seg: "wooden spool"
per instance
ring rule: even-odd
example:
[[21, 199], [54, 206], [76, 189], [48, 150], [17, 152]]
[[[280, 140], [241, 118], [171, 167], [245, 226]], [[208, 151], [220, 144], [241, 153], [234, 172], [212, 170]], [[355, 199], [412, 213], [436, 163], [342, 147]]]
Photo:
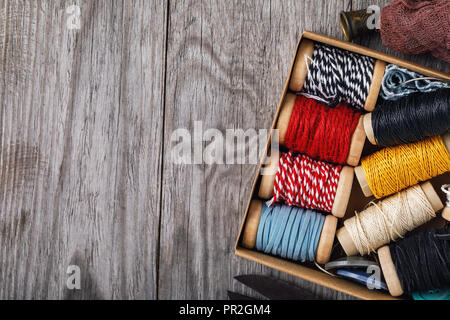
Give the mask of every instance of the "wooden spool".
[[[339, 242], [347, 255], [351, 256], [359, 254], [359, 253], [348, 231], [344, 225], [338, 230], [336, 234]], [[444, 206], [435, 190], [430, 182], [425, 183], [420, 185], [423, 191], [435, 212], [441, 210]]]
[[[352, 187], [354, 175], [354, 169], [348, 166], [344, 166], [341, 171], [337, 188], [334, 201], [331, 212], [335, 217], [341, 218], [345, 215]], [[261, 181], [258, 196], [263, 199], [269, 199], [273, 196], [274, 182], [278, 166], [279, 158], [279, 153], [274, 153], [270, 158], [270, 162], [268, 166], [265, 170], [267, 170], [267, 174], [263, 174]]]
[[[308, 72], [308, 68], [312, 60], [304, 57], [312, 57], [314, 50], [314, 42], [307, 39], [303, 39], [299, 47], [289, 85], [291, 90], [297, 92], [301, 91], [306, 80]], [[364, 107], [364, 110], [371, 111], [375, 108], [386, 66], [385, 61], [377, 60], [374, 66], [372, 82], [369, 91]]]
[[369, 113], [363, 116], [363, 125], [368, 141], [374, 145], [377, 145], [377, 143], [374, 136], [374, 133], [372, 125], [372, 113]]
[[[358, 181], [363, 193], [366, 197], [369, 197], [373, 195], [373, 193], [371, 190], [366, 177], [363, 169], [362, 166], [359, 166], [354, 169]], [[446, 134], [442, 136], [443, 141], [446, 148], [449, 153], [450, 153], [450, 133], [446, 133]], [[373, 136], [373, 131], [371, 137], [370, 135], [370, 131], [369, 133], [366, 131], [367, 136], [370, 142], [370, 139], [374, 139]], [[364, 122], [366, 121], [365, 119]]]
[[401, 296], [404, 292], [399, 279], [394, 263], [393, 263], [390, 251], [389, 246], [386, 245], [380, 248], [379, 248], [377, 252], [379, 260], [383, 275], [385, 279], [389, 292], [393, 296]]
[[[330, 258], [338, 221], [337, 218], [331, 215], [327, 215], [324, 222], [319, 241], [316, 253], [316, 261], [320, 264], [324, 264], [328, 262]], [[257, 233], [260, 221], [262, 208], [263, 204], [261, 200], [252, 200], [247, 217], [247, 218], [243, 233], [242, 244], [245, 248], [254, 249], [256, 244]]]
[[[363, 121], [363, 117], [360, 117], [358, 124], [352, 136], [348, 156], [346, 162], [349, 165], [353, 166], [357, 166], [359, 162], [364, 145], [366, 137], [364, 129]], [[285, 144], [285, 138], [295, 104], [296, 98], [296, 94], [288, 93], [285, 98], [281, 109], [276, 128], [279, 130], [279, 140], [281, 144]]]

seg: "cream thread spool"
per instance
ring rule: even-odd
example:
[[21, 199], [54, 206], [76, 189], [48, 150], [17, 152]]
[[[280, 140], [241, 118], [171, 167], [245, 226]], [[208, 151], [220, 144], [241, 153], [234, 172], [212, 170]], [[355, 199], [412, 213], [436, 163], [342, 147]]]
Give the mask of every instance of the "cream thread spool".
[[[360, 117], [357, 127], [352, 135], [349, 152], [347, 157], [346, 164], [353, 166], [357, 166], [359, 162], [364, 145], [366, 137], [364, 129], [363, 121], [363, 117]], [[296, 99], [296, 95], [291, 93], [287, 93], [285, 98], [280, 112], [276, 127], [279, 131], [279, 136], [280, 144], [284, 144], [285, 140], [284, 140], [290, 121], [295, 104]]]
[[[356, 177], [364, 195], [367, 197], [369, 197], [373, 195], [373, 193], [368, 183], [364, 170], [361, 165], [354, 168], [355, 173]], [[450, 133], [444, 134], [446, 135], [441, 136], [448, 153], [450, 153]], [[373, 130], [372, 133], [368, 132], [366, 132], [368, 139], [374, 139], [373, 136]]]
[[[316, 262], [320, 264], [324, 264], [329, 261], [335, 236], [337, 225], [337, 218], [331, 215], [327, 215], [324, 222], [319, 241], [316, 253]], [[261, 200], [254, 199], [251, 203], [249, 209], [243, 233], [242, 244], [245, 248], [254, 249], [256, 245], [256, 241], [261, 215], [262, 208], [263, 204]]]
[[[301, 91], [306, 80], [308, 72], [308, 68], [311, 62], [310, 58], [312, 57], [314, 50], [314, 42], [307, 39], [303, 39], [299, 47], [291, 77], [289, 87], [291, 90], [296, 92]], [[376, 60], [374, 67], [372, 81], [366, 101], [364, 107], [365, 111], [372, 111], [375, 107], [378, 97], [386, 66], [385, 62], [380, 60]]]
[[[331, 212], [335, 217], [341, 218], [344, 216], [347, 208], [353, 183], [354, 173], [354, 168], [347, 166], [343, 166], [339, 176], [339, 180]], [[260, 198], [268, 200], [273, 196], [274, 183], [279, 161], [279, 153], [277, 152], [270, 156], [270, 161], [267, 169], [270, 174], [264, 174], [262, 177], [258, 194]]]
[[[350, 256], [360, 254], [349, 232], [345, 226], [343, 226], [337, 231], [336, 235], [339, 242], [347, 255]], [[429, 181], [425, 183], [420, 185], [420, 187], [424, 193], [434, 211], [435, 212], [440, 210], [444, 207], [438, 195], [433, 187]], [[388, 198], [391, 198], [398, 195], [394, 195]]]

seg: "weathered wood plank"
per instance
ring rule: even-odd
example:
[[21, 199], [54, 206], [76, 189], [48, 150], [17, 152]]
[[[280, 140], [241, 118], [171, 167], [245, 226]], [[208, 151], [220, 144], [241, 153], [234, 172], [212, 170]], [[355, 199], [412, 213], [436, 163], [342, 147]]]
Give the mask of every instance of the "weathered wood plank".
[[[0, 41], [1, 55], [1, 112], [0, 241], [0, 298], [85, 298], [155, 298], [157, 273], [156, 257], [160, 206], [160, 180], [164, 77], [167, 5], [158, 1], [106, 1], [2, 1], [0, 7], [2, 16]], [[66, 289], [67, 269], [70, 264], [81, 267], [81, 290]], [[74, 4], [81, 8], [80, 30], [68, 28], [66, 8]]]

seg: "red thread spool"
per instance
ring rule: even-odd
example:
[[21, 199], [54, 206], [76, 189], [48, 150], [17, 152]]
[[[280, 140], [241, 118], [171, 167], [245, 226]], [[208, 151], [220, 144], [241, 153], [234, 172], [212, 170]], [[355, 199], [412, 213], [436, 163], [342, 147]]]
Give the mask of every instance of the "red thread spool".
[[291, 150], [305, 154], [312, 158], [338, 164], [346, 164], [349, 153], [353, 135], [358, 125], [361, 114], [344, 103], [340, 103], [334, 108], [328, 107], [311, 98], [300, 95], [296, 97], [295, 103], [284, 140], [284, 145]]
[[335, 217], [344, 217], [353, 183], [354, 171], [352, 167], [346, 166], [335, 165], [320, 161], [314, 160], [305, 155], [298, 154], [294, 156], [293, 152], [283, 153], [279, 157], [278, 153], [270, 155], [270, 165], [264, 169], [264, 173], [261, 180], [260, 187], [258, 195], [263, 199], [268, 199], [273, 196], [273, 202], [283, 202], [289, 205], [293, 205], [305, 208], [314, 209], [332, 213]]
[[322, 104], [313, 99], [288, 93], [285, 98], [279, 115], [276, 127], [279, 131], [279, 137], [280, 143], [290, 149], [307, 155], [313, 158], [333, 163], [346, 164], [353, 166], [357, 166], [359, 162], [366, 138], [363, 122], [363, 118], [360, 113], [343, 104], [333, 109]]

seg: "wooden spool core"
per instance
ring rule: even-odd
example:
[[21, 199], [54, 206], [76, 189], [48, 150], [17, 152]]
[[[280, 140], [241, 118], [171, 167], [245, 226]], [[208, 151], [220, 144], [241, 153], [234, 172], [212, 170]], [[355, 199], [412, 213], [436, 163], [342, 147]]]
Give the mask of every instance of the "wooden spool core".
[[[355, 130], [352, 135], [350, 143], [350, 147], [346, 163], [352, 166], [357, 166], [359, 162], [364, 145], [366, 136], [363, 121], [363, 117], [360, 117], [358, 124]], [[276, 127], [279, 131], [279, 136], [280, 144], [285, 144], [285, 138], [292, 114], [295, 104], [296, 98], [296, 94], [288, 93], [285, 98], [280, 113], [277, 123], [277, 127]]]
[[443, 141], [448, 153], [450, 153], [450, 132], [447, 133], [443, 135], [442, 136]]
[[[331, 254], [333, 244], [337, 225], [337, 218], [331, 215], [327, 215], [324, 222], [319, 241], [316, 253], [316, 261], [320, 264], [324, 264], [329, 261]], [[247, 217], [242, 240], [242, 245], [249, 249], [255, 248], [256, 244], [257, 233], [260, 221], [262, 208], [263, 204], [261, 200], [252, 200]]]
[[[308, 72], [308, 68], [312, 60], [304, 57], [312, 58], [314, 50], [314, 43], [307, 39], [303, 39], [299, 47], [292, 73], [289, 87], [292, 91], [297, 92], [301, 91], [307, 78]], [[364, 110], [371, 111], [375, 108], [386, 66], [385, 61], [377, 60], [374, 66], [372, 82], [368, 94], [364, 107]]]
[[404, 292], [401, 285], [394, 263], [393, 263], [389, 247], [387, 245], [382, 247], [377, 251], [380, 264], [387, 286], [389, 291], [392, 296], [401, 296]]
[[295, 104], [296, 99], [296, 95], [291, 93], [287, 93], [284, 100], [277, 122], [276, 127], [279, 131], [279, 140], [280, 144], [284, 145], [285, 143], [285, 139], [287, 131], [293, 111]]
[[354, 169], [348, 166], [344, 166], [341, 171], [337, 188], [334, 201], [331, 212], [335, 217], [341, 218], [345, 215], [353, 183], [354, 175]]
[[369, 185], [365, 176], [364, 170], [362, 166], [358, 166], [354, 169], [356, 177], [359, 183], [363, 193], [366, 197], [369, 197], [373, 195]]
[[378, 59], [375, 63], [373, 73], [372, 81], [367, 98], [365, 103], [364, 108], [367, 111], [372, 111], [376, 108], [375, 107], [379, 94], [379, 92], [381, 88], [383, 78], [385, 71], [386, 66], [386, 62], [379, 60]]
[[264, 173], [262, 176], [258, 196], [263, 199], [269, 199], [273, 196], [274, 182], [276, 173], [278, 168], [279, 158], [279, 152], [277, 151], [269, 156], [269, 161], [268, 166], [264, 168]]
[[443, 204], [434, 188], [430, 182], [426, 182], [420, 185], [420, 186], [430, 203], [434, 211], [436, 212], [440, 210], [444, 207], [444, 204]]
[[[372, 196], [373, 194], [368, 183], [363, 169], [362, 166], [357, 166], [359, 167], [355, 167], [355, 172], [356, 176], [364, 195], [368, 197]], [[442, 136], [443, 141], [448, 153], [450, 153], [450, 133], [446, 133], [446, 134]], [[369, 135], [366, 130], [366, 132], [367, 136], [370, 140]]]
[[[352, 187], [354, 175], [354, 171], [352, 167], [344, 166], [341, 171], [334, 201], [331, 212], [335, 217], [341, 218], [345, 215]], [[269, 166], [271, 174], [267, 174], [263, 175], [261, 181], [258, 196], [263, 199], [269, 199], [273, 196], [274, 182], [279, 160], [279, 154], [274, 154], [271, 158]]]
[[352, 239], [345, 226], [337, 230], [336, 237], [337, 237], [339, 242], [344, 250], [347, 256], [353, 256], [359, 254], [357, 249]]
[[374, 145], [378, 144], [377, 143], [374, 136], [374, 133], [372, 125], [372, 113], [369, 113], [363, 116], [363, 121], [365, 133], [370, 143], [371, 143]]
[[358, 165], [361, 157], [362, 151], [364, 147], [366, 136], [364, 129], [363, 121], [363, 117], [361, 116], [358, 123], [356, 128], [352, 135], [351, 140], [350, 147], [347, 159], [347, 164], [348, 164], [354, 167]]
[[[336, 235], [342, 247], [347, 255], [351, 256], [359, 254], [359, 253], [348, 231], [344, 225], [337, 231]], [[423, 191], [435, 212], [441, 210], [444, 206], [435, 190], [430, 182], [427, 182], [420, 185]]]
[[256, 245], [256, 237], [259, 224], [261, 216], [261, 212], [263, 203], [259, 200], [252, 200], [247, 217], [242, 240], [242, 245], [246, 248], [253, 249]]
[[314, 50], [314, 44], [311, 40], [303, 39], [299, 47], [294, 66], [291, 77], [290, 84], [290, 90], [298, 92], [302, 89], [307, 77], [309, 64], [310, 64], [311, 60], [305, 57], [313, 58], [312, 57]]

